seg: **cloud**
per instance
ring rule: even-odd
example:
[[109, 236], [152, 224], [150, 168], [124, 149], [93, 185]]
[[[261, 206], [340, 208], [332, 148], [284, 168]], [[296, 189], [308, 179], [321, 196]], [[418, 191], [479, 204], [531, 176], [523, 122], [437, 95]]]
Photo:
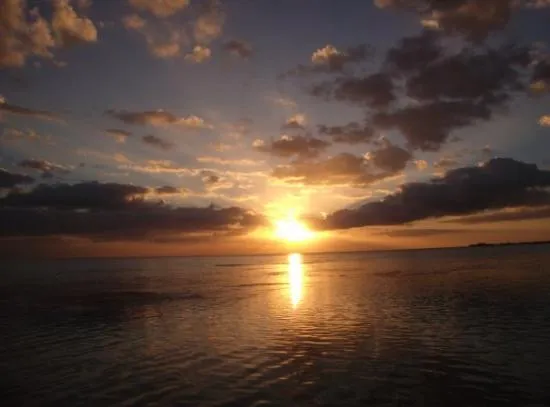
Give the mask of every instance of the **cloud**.
[[36, 131], [31, 129], [21, 130], [13, 128], [6, 128], [0, 136], [0, 141], [10, 142], [15, 141], [19, 141], [24, 140], [29, 142], [44, 143], [53, 144], [50, 136], [37, 133]]
[[397, 238], [402, 237], [421, 237], [434, 236], [446, 234], [454, 234], [464, 232], [464, 229], [448, 229], [426, 228], [421, 229], [415, 228], [405, 228], [407, 229], [387, 230], [378, 234], [385, 235], [391, 237]]
[[544, 127], [550, 127], [550, 115], [545, 115], [541, 117], [539, 121], [539, 124]]
[[139, 31], [143, 29], [146, 25], [146, 21], [143, 18], [136, 14], [130, 14], [132, 15], [127, 15], [122, 18], [122, 21], [125, 28], [131, 30]]
[[48, 23], [45, 19], [41, 17], [37, 9], [30, 12], [27, 11], [25, 0], [7, 0], [2, 3], [2, 11], [0, 14], [0, 67], [20, 67], [25, 65], [27, 58], [35, 56], [49, 59], [53, 58], [52, 50], [56, 45]]
[[497, 223], [515, 221], [533, 220], [550, 218], [550, 206], [546, 206], [541, 208], [517, 208], [504, 210], [485, 214], [468, 216], [446, 221], [448, 223], [471, 224], [493, 223]]
[[40, 185], [28, 192], [12, 192], [0, 199], [0, 235], [4, 237], [47, 236], [62, 236], [85, 237], [97, 240], [150, 240], [155, 237], [173, 233], [242, 233], [266, 222], [263, 217], [242, 208], [235, 207], [223, 208], [172, 207], [161, 202], [152, 202], [145, 200], [145, 195], [151, 191], [147, 188], [126, 184], [88, 182], [75, 184]]
[[358, 187], [364, 187], [394, 174], [375, 172], [370, 162], [363, 157], [347, 153], [342, 153], [324, 160], [314, 161], [296, 161], [288, 165], [277, 166], [273, 171], [271, 175], [275, 178], [283, 180], [287, 183], [295, 184], [314, 185], [342, 185]]
[[164, 150], [169, 150], [173, 149], [175, 145], [171, 142], [165, 140], [161, 138], [154, 135], [147, 135], [142, 137], [142, 141], [146, 144]]
[[329, 143], [313, 137], [297, 135], [293, 136], [283, 135], [280, 139], [274, 140], [267, 143], [262, 140], [257, 140], [253, 143], [253, 147], [258, 151], [270, 154], [279, 157], [292, 157], [294, 156], [303, 159], [316, 157], [330, 145]]
[[478, 120], [488, 120], [491, 116], [491, 112], [486, 106], [462, 102], [435, 102], [422, 105], [411, 106], [388, 113], [378, 113], [373, 116], [373, 122], [376, 127], [384, 129], [398, 128], [411, 148], [426, 151], [436, 151], [440, 149], [441, 145], [447, 141], [452, 131], [472, 124]]
[[223, 44], [223, 49], [232, 55], [239, 57], [243, 59], [247, 59], [251, 57], [253, 53], [252, 47], [247, 43], [243, 41], [237, 40], [229, 40]]
[[332, 81], [325, 82], [313, 86], [310, 91], [313, 96], [319, 97], [328, 100], [336, 100], [373, 108], [380, 109], [388, 107], [396, 98], [394, 94], [393, 84], [389, 75], [382, 73], [376, 73], [361, 77], [340, 77]]
[[182, 46], [187, 45], [187, 37], [184, 31], [180, 27], [176, 27], [166, 22], [148, 21], [136, 14], [132, 14], [122, 17], [122, 23], [126, 29], [137, 32], [143, 36], [147, 44], [148, 49], [151, 54], [156, 57], [165, 59], [169, 58], [173, 58], [180, 55]]
[[306, 116], [303, 114], [296, 114], [294, 115], [288, 119], [282, 127], [283, 130], [289, 130], [293, 129], [302, 130], [305, 128], [306, 120]]
[[134, 112], [123, 110], [108, 110], [104, 113], [127, 124], [138, 125], [164, 126], [171, 125], [180, 125], [192, 129], [212, 128], [212, 126], [208, 124], [200, 117], [193, 115], [186, 117], [179, 117], [174, 114], [164, 110], [160, 109], [159, 110]]
[[70, 170], [68, 167], [50, 162], [45, 160], [33, 159], [24, 159], [18, 163], [19, 167], [29, 169], [35, 170], [42, 173], [43, 178], [48, 178], [52, 177], [55, 173], [60, 174], [66, 174], [70, 172]]
[[155, 188], [155, 193], [159, 195], [170, 195], [181, 194], [187, 191], [184, 189], [174, 187], [170, 186], [161, 186], [163, 187], [159, 187]]
[[320, 134], [330, 136], [334, 143], [343, 143], [352, 144], [367, 143], [373, 140], [375, 133], [374, 129], [369, 126], [363, 126], [356, 122], [352, 122], [342, 126], [329, 126], [321, 125], [317, 128]]
[[105, 130], [105, 132], [108, 136], [112, 137], [119, 143], [125, 143], [127, 138], [133, 134], [130, 132], [125, 130], [119, 129], [109, 129]]
[[211, 58], [211, 51], [209, 48], [198, 45], [196, 46], [195, 46], [191, 52], [185, 55], [185, 60], [195, 63], [201, 63]]
[[293, 100], [291, 98], [279, 96], [275, 96], [271, 97], [266, 98], [273, 103], [280, 106], [287, 108], [294, 109], [297, 107], [297, 103]]
[[217, 1], [213, 0], [206, 2], [199, 16], [194, 23], [193, 31], [194, 37], [196, 42], [203, 45], [207, 44], [216, 39], [221, 35], [225, 19], [225, 15]]
[[76, 12], [69, 3], [69, 0], [53, 0], [54, 10], [51, 24], [54, 35], [59, 44], [63, 46], [68, 46], [83, 43], [92, 43], [97, 41], [97, 30], [93, 22], [88, 18], [78, 16]]
[[373, 55], [372, 50], [366, 45], [362, 44], [357, 46], [348, 48], [344, 50], [337, 50], [333, 45], [328, 45], [313, 52], [310, 65], [300, 65], [296, 68], [289, 71], [282, 75], [283, 77], [292, 76], [300, 76], [325, 73], [343, 73], [347, 68], [364, 61]]
[[433, 167], [437, 169], [448, 169], [453, 167], [457, 167], [459, 164], [458, 160], [452, 157], [443, 157], [437, 161], [433, 164]]
[[0, 190], [5, 189], [10, 189], [20, 185], [30, 184], [34, 182], [34, 179], [31, 177], [26, 175], [15, 173], [10, 172], [4, 169], [0, 168]]
[[197, 156], [197, 161], [201, 163], [212, 164], [226, 165], [249, 166], [254, 166], [259, 165], [263, 163], [263, 161], [258, 161], [247, 159], [225, 159], [220, 157], [208, 156]]
[[190, 2], [189, 0], [129, 0], [130, 5], [138, 10], [148, 12], [159, 18], [169, 17], [187, 8]]
[[381, 8], [401, 8], [418, 13], [424, 26], [438, 29], [449, 34], [458, 34], [471, 41], [479, 42], [485, 39], [491, 32], [503, 29], [508, 23], [511, 15], [518, 2], [514, 0], [460, 0], [444, 1], [422, 0], [375, 0], [375, 4]]
[[392, 144], [386, 141], [383, 147], [368, 153], [367, 152], [366, 159], [371, 162], [378, 168], [389, 173], [395, 173], [404, 170], [407, 164], [412, 158], [412, 156], [410, 152], [398, 146]]
[[47, 111], [41, 110], [37, 110], [7, 103], [7, 102], [0, 103], [0, 113], [22, 116], [43, 120], [47, 121], [64, 122], [64, 119], [59, 115], [55, 113]]
[[444, 176], [435, 178], [428, 182], [417, 182], [404, 184], [400, 190], [376, 202], [368, 202], [357, 208], [340, 210], [328, 216], [325, 221], [325, 227], [332, 229], [344, 229], [375, 225], [386, 225], [403, 224], [425, 219], [472, 214], [486, 210], [513, 207], [541, 206], [550, 204], [550, 193], [546, 188], [550, 187], [550, 171], [540, 170], [535, 164], [529, 164], [507, 158], [493, 159], [478, 167], [466, 167], [448, 171]]

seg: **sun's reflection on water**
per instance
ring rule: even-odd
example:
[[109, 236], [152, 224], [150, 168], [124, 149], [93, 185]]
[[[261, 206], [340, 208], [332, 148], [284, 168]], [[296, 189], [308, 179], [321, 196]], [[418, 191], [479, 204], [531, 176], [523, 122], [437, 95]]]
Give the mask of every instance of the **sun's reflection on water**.
[[294, 253], [288, 255], [288, 273], [290, 296], [292, 305], [295, 310], [302, 297], [303, 281], [302, 255], [298, 253]]

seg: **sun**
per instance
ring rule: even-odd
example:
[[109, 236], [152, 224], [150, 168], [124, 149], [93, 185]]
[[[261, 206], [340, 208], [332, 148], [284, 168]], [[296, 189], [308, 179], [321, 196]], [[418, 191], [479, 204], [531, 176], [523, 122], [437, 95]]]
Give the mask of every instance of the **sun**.
[[279, 239], [284, 240], [288, 242], [302, 242], [313, 238], [314, 234], [305, 224], [299, 221], [292, 217], [275, 221], [275, 234]]

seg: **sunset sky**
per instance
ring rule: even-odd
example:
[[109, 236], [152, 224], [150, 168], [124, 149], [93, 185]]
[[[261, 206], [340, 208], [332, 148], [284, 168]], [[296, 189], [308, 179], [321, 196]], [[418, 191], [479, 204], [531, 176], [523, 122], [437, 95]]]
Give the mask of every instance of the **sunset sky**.
[[[109, 0], [0, 0], [0, 256], [107, 256], [237, 254], [301, 251], [371, 250], [455, 246], [481, 242], [550, 240], [550, 0]], [[276, 231], [287, 220], [310, 229], [294, 243]]]

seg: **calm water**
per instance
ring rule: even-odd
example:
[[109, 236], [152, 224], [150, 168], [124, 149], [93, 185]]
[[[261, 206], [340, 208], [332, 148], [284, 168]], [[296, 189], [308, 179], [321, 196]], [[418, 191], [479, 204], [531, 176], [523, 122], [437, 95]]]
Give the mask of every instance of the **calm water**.
[[2, 406], [264, 406], [273, 405], [296, 406], [550, 406], [550, 246], [515, 247], [359, 254], [209, 258], [98, 260], [76, 260], [29, 264], [0, 263], [0, 389]]

